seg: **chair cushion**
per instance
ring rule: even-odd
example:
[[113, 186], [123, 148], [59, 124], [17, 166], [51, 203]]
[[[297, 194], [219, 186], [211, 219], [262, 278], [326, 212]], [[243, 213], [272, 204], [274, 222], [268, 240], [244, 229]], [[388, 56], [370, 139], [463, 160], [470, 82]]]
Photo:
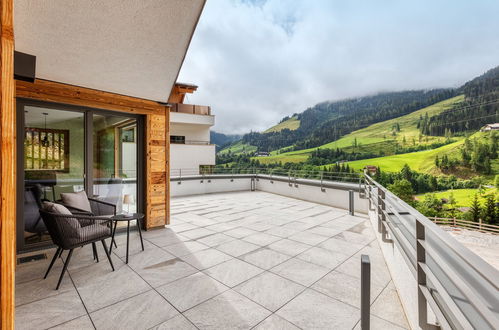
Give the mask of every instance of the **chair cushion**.
[[89, 212], [93, 212], [92, 211], [88, 197], [85, 191], [79, 191], [81, 192], [71, 193], [61, 193], [61, 197], [62, 203], [68, 206]]
[[[57, 223], [58, 227], [62, 234], [71, 237], [78, 237], [81, 226], [80, 222], [76, 218], [70, 217], [66, 217], [62, 218], [56, 218], [58, 222]], [[45, 211], [56, 214], [67, 215], [72, 215], [72, 213], [63, 205], [55, 203], [47, 202], [43, 202], [42, 207]]]

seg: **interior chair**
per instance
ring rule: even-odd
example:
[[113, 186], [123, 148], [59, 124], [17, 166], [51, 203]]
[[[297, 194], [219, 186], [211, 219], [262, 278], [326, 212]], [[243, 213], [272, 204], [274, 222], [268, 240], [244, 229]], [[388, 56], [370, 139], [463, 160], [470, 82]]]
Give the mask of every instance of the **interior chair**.
[[43, 233], [47, 231], [46, 227], [40, 216], [39, 209], [41, 208], [43, 199], [43, 187], [39, 184], [34, 184], [34, 185], [26, 187], [24, 193], [24, 206], [23, 210], [24, 218], [24, 231], [32, 234], [34, 234], [25, 238], [29, 239], [36, 237], [41, 237]]
[[102, 200], [108, 203], [118, 206], [122, 199], [123, 191], [123, 179], [118, 177], [114, 177], [109, 179], [107, 184], [108, 188], [108, 192], [107, 192], [106, 196], [101, 199]]
[[105, 217], [99, 217], [88, 214], [72, 214], [64, 205], [53, 203], [45, 202], [40, 210], [40, 214], [43, 219], [54, 244], [58, 247], [45, 274], [44, 279], [47, 277], [54, 263], [64, 250], [69, 250], [69, 251], [57, 284], [56, 290], [58, 290], [71, 259], [74, 249], [78, 247], [82, 247], [89, 244], [93, 244], [95, 250], [95, 243], [101, 241], [103, 247], [112, 269], [114, 272], [114, 267], [105, 239], [111, 238], [112, 219]]

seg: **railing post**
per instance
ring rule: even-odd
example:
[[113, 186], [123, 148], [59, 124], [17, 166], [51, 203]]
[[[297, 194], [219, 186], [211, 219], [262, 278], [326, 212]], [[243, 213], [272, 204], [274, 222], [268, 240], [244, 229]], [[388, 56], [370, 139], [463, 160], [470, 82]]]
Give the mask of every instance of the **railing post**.
[[322, 192], [325, 192], [325, 188], [323, 186], [323, 174], [324, 174], [322, 170], [320, 173], [321, 189]]
[[349, 190], [349, 214], [352, 216], [354, 216], [354, 192], [353, 190]]
[[483, 219], [479, 218], [479, 229], [481, 232], [482, 228], [482, 220]]
[[424, 225], [420, 223], [420, 221], [416, 218], [416, 242], [417, 250], [416, 248], [417, 268], [417, 278], [418, 306], [418, 318], [419, 326], [423, 329], [428, 329], [427, 306], [427, 301], [420, 287], [426, 287], [426, 274], [420, 265], [426, 263], [426, 252], [423, 245], [420, 241], [425, 241], [425, 229]]
[[385, 220], [385, 216], [384, 212], [385, 208], [385, 201], [384, 203], [385, 194], [381, 187], [378, 187], [378, 232], [380, 233], [382, 232], [383, 224], [382, 222]]
[[456, 219], [457, 218], [453, 217], [453, 226], [456, 227]]
[[371, 270], [370, 259], [368, 255], [361, 255], [361, 318], [360, 323], [361, 321], [361, 330], [370, 330], [370, 288]]

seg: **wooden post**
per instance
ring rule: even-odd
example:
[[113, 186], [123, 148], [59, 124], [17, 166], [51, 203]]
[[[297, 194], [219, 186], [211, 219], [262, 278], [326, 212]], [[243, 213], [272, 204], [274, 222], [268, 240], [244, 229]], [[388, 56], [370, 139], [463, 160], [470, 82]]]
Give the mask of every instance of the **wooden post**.
[[0, 0], [0, 33], [1, 37], [0, 46], [0, 162], [0, 282], [0, 329], [14, 329], [15, 285], [15, 273], [16, 245], [15, 241], [16, 215], [16, 142], [15, 129], [16, 125], [14, 97], [15, 93], [13, 60], [14, 52], [13, 9], [13, 0]]

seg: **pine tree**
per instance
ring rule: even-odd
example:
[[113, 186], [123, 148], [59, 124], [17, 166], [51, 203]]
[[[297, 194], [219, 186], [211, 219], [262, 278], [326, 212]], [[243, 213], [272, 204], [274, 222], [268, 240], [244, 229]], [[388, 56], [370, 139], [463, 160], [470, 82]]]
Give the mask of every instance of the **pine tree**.
[[470, 220], [474, 221], [475, 222], [479, 222], [481, 210], [478, 194], [476, 193], [472, 201], [469, 212], [470, 216]]
[[496, 224], [498, 221], [498, 216], [495, 202], [495, 198], [494, 194], [491, 194], [486, 197], [484, 208], [483, 211], [483, 218], [486, 223], [492, 224]]

